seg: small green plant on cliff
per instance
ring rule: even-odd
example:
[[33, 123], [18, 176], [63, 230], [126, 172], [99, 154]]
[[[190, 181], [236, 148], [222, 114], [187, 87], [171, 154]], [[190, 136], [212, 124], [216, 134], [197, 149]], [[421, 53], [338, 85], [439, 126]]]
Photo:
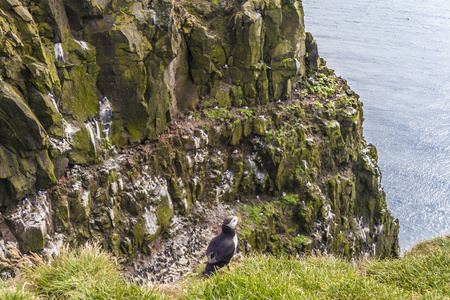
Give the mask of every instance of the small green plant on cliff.
[[238, 112], [248, 120], [251, 121], [252, 119], [253, 112], [251, 110], [245, 109], [239, 109]]
[[213, 108], [215, 109], [210, 109], [206, 111], [206, 117], [210, 119], [228, 118], [232, 118], [232, 116], [230, 112], [225, 108]]
[[298, 195], [296, 194], [287, 194], [283, 196], [282, 197], [283, 201], [288, 204], [291, 205], [297, 205], [298, 201]]
[[321, 103], [317, 100], [315, 100], [312, 104], [320, 108], [323, 108], [323, 104]]
[[342, 97], [338, 97], [335, 102], [338, 109], [339, 108], [344, 109], [346, 108], [353, 107], [354, 104], [356, 104], [357, 100], [355, 97], [343, 96]]
[[189, 116], [188, 118], [192, 120], [192, 119], [196, 121], [199, 121], [200, 119], [200, 117], [196, 111], [191, 111], [190, 113], [189, 111]]
[[239, 209], [243, 215], [243, 225], [240, 232], [241, 236], [246, 236], [250, 235], [251, 231], [256, 228], [262, 228], [261, 225], [263, 221], [268, 221], [268, 219], [274, 215], [276, 211], [276, 202], [266, 202], [268, 203], [246, 204], [240, 204]]
[[273, 139], [280, 140], [282, 139], [283, 135], [279, 130], [271, 129], [267, 131], [265, 137], [267, 141], [269, 141]]
[[267, 203], [261, 203], [250, 205], [244, 204], [240, 204], [239, 207], [242, 212], [248, 217], [250, 217], [250, 220], [247, 218], [250, 222], [254, 222], [258, 223], [262, 220], [267, 220], [267, 217], [271, 215], [275, 212], [275, 208], [274, 203], [269, 202]]
[[119, 8], [120, 13], [123, 14], [127, 14], [131, 13], [130, 9], [127, 7], [123, 7]]
[[325, 106], [327, 108], [331, 110], [334, 110], [336, 106], [336, 103], [334, 101], [330, 101], [326, 103]]
[[331, 97], [336, 94], [336, 84], [331, 80], [320, 78], [317, 81], [313, 80], [305, 82], [307, 89], [307, 91], [311, 94], [315, 94], [324, 96], [328, 98]]
[[286, 107], [286, 109], [290, 111], [292, 113], [296, 113], [294, 112], [298, 109], [296, 108], [300, 108], [297, 106], [292, 104], [288, 104]]
[[310, 239], [307, 237], [303, 235], [299, 235], [299, 236], [294, 237], [293, 242], [293, 244], [295, 247], [300, 246], [306, 244], [310, 242]]
[[291, 149], [295, 144], [298, 137], [297, 126], [293, 126], [286, 122], [281, 129], [271, 129], [266, 132], [265, 137], [265, 141], [273, 143], [276, 146], [286, 150]]

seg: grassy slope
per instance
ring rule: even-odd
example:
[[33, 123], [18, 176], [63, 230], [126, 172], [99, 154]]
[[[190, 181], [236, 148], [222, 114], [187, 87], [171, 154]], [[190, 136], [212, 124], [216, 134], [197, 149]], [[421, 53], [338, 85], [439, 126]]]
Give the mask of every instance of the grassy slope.
[[239, 263], [234, 263], [235, 271], [219, 271], [216, 275], [206, 279], [199, 275], [194, 275], [173, 286], [164, 287], [171, 295], [126, 283], [120, 278], [118, 266], [112, 262], [111, 257], [97, 247], [92, 245], [73, 251], [66, 251], [50, 265], [34, 259], [35, 267], [29, 269], [19, 278], [0, 285], [0, 299], [171, 299], [175, 297], [183, 299], [360, 299], [450, 299], [450, 236], [438, 238], [418, 244], [401, 259], [376, 261], [366, 260], [355, 263], [350, 263], [336, 257], [310, 257], [299, 259], [286, 257], [278, 258], [270, 256], [266, 257], [260, 255], [248, 257]]
[[29, 266], [23, 269], [22, 274], [11, 281], [0, 284], [0, 299], [143, 299], [169, 299], [165, 296], [157, 293], [151, 289], [140, 287], [126, 282], [121, 278], [119, 266], [113, 260], [110, 254], [100, 249], [98, 245], [88, 244], [80, 248], [71, 250], [65, 248], [56, 259], [49, 264], [45, 262], [36, 255], [21, 259], [15, 255], [16, 265]]

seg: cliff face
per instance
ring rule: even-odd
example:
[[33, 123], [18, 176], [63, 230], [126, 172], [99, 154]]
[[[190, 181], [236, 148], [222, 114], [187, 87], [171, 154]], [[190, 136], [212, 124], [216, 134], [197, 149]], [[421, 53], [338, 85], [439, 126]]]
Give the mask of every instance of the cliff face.
[[189, 216], [193, 205], [240, 201], [239, 211], [248, 216], [241, 237], [245, 249], [295, 252], [315, 249], [340, 253], [350, 257], [366, 252], [382, 257], [398, 255], [398, 224], [390, 215], [381, 186], [375, 147], [366, 144], [362, 135], [363, 110], [357, 95], [320, 60], [313, 37], [304, 31], [302, 2], [293, 0], [218, 0], [214, 1], [152, 0], [133, 1], [123, 0], [0, 0], [0, 207], [1, 211], [0, 230], [4, 241], [17, 241], [23, 251], [36, 251], [45, 247], [54, 232], [62, 234], [69, 240], [98, 239], [117, 254], [132, 256], [137, 252], [150, 253], [157, 237], [170, 231], [173, 216]]

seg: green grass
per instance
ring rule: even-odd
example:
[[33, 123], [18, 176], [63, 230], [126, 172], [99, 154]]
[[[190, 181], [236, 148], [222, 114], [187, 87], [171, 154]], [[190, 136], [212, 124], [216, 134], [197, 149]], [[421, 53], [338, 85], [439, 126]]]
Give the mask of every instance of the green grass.
[[431, 299], [442, 299], [446, 295], [448, 300], [450, 297], [450, 236], [445, 237], [440, 237], [420, 243], [415, 246], [401, 259], [393, 260], [371, 261], [367, 262], [360, 267], [365, 271], [366, 275], [386, 285], [401, 287], [402, 289], [420, 294], [426, 296]]
[[412, 293], [406, 292], [399, 288], [385, 285], [373, 279], [361, 275], [358, 270], [343, 260], [330, 257], [312, 257], [300, 260], [296, 259], [256, 256], [247, 259], [232, 272], [220, 272], [215, 276], [199, 284], [185, 295], [183, 299], [298, 299], [411, 299]]
[[99, 245], [86, 244], [85, 246], [71, 250], [65, 248], [59, 256], [48, 264], [35, 255], [25, 262], [21, 262], [22, 265], [32, 265], [24, 269], [20, 277], [13, 282], [7, 282], [0, 286], [0, 299], [168, 299], [168, 298], [150, 289], [125, 282], [121, 277], [119, 267], [112, 259], [110, 254], [102, 250]]
[[24, 285], [14, 284], [8, 283], [6, 284], [0, 284], [0, 299], [17, 300], [19, 300], [38, 299], [33, 293], [27, 290], [26, 289]]
[[449, 253], [433, 253], [429, 255], [423, 255], [409, 256], [403, 259], [393, 260], [373, 261], [365, 263], [361, 268], [367, 272], [365, 275], [387, 286], [392, 287], [398, 287], [406, 291], [437, 299], [444, 298], [445, 295], [450, 296], [450, 257]]
[[195, 285], [181, 299], [333, 299], [450, 299], [450, 237], [440, 237], [417, 245], [401, 259], [383, 260], [364, 260], [352, 263], [342, 259], [330, 256], [326, 257], [308, 257], [300, 259], [285, 257], [280, 258], [259, 256], [248, 257], [231, 272], [225, 271], [219, 271], [216, 276], [206, 279], [189, 279], [187, 285]]
[[67, 249], [51, 263], [47, 263], [33, 255], [27, 262], [19, 258], [18, 263], [32, 266], [24, 269], [22, 275], [11, 280], [0, 283], [0, 299], [183, 299], [187, 300], [194, 299], [325, 299], [450, 299], [450, 236], [437, 238], [420, 243], [399, 259], [385, 260], [364, 260], [352, 263], [332, 256], [312, 256], [301, 258], [252, 255], [232, 264], [236, 270], [231, 271], [221, 270], [209, 278], [202, 277], [198, 268], [198, 274], [190, 276], [172, 286], [161, 287], [169, 296], [160, 291], [150, 289], [125, 282], [120, 276], [119, 266], [113, 262], [111, 255], [101, 249], [96, 245], [89, 245], [71, 250]]

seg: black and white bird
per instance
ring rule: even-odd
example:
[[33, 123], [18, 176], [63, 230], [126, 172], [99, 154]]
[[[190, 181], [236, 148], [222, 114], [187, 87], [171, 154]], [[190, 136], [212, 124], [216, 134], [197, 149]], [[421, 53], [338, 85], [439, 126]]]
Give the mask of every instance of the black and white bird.
[[240, 217], [236, 216], [229, 216], [223, 221], [222, 228], [222, 232], [217, 236], [212, 239], [207, 248], [206, 252], [207, 260], [205, 269], [202, 273], [207, 276], [211, 275], [218, 269], [223, 267], [227, 265], [229, 270], [231, 270], [229, 263], [232, 258], [236, 252], [238, 244], [238, 240], [236, 232], [236, 226], [242, 221]]

